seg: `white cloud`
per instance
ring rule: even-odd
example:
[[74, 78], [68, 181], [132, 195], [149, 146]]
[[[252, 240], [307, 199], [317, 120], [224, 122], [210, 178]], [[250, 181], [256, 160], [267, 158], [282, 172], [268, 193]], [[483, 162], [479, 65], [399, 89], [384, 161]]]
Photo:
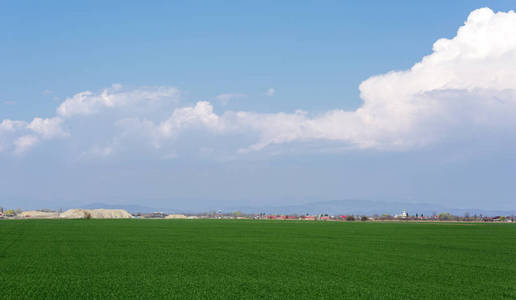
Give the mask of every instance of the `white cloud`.
[[170, 118], [160, 124], [158, 128], [162, 136], [170, 136], [183, 128], [195, 126], [203, 126], [213, 130], [222, 130], [223, 124], [220, 123], [220, 119], [213, 111], [213, 106], [208, 102], [202, 101], [197, 103], [194, 107], [187, 107], [176, 109]]
[[270, 97], [274, 96], [276, 91], [275, 90], [274, 88], [269, 88], [265, 93], [265, 95]]
[[242, 98], [247, 96], [246, 94], [238, 93], [225, 93], [214, 97], [224, 105], [228, 104], [231, 100], [239, 98]]
[[33, 119], [30, 123], [24, 121], [4, 119], [0, 124], [0, 152], [10, 149], [17, 154], [22, 154], [35, 145], [42, 139], [49, 140], [59, 138], [68, 137], [69, 133], [62, 126], [63, 120], [57, 117], [53, 118], [47, 118], [43, 119], [38, 117]]
[[184, 107], [175, 109], [167, 120], [159, 122], [154, 122], [150, 120], [143, 120], [136, 118], [129, 118], [120, 120], [116, 122], [116, 126], [120, 129], [123, 137], [132, 136], [138, 136], [141, 138], [150, 138], [152, 145], [156, 148], [160, 148], [163, 141], [174, 139], [183, 131], [189, 129], [194, 129], [207, 130], [214, 132], [223, 133], [225, 129], [223, 120], [213, 112], [213, 107], [209, 102], [201, 101], [190, 107]]
[[85, 91], [77, 94], [70, 98], [67, 98], [57, 109], [57, 114], [64, 117], [71, 117], [77, 115], [89, 115], [98, 113], [105, 109], [110, 109], [128, 106], [134, 106], [141, 102], [145, 102], [152, 105], [155, 101], [166, 100], [176, 102], [179, 96], [179, 89], [172, 87], [156, 87], [144, 88], [127, 91], [122, 90], [121, 84], [114, 84], [111, 88], [105, 89], [100, 93], [94, 93], [90, 91]]
[[0, 124], [0, 133], [2, 132], [6, 133], [7, 132], [13, 132], [17, 130], [26, 126], [28, 124], [27, 123], [23, 121], [15, 120], [4, 119]]
[[27, 128], [33, 131], [38, 134], [42, 137], [48, 139], [59, 137], [65, 137], [70, 134], [61, 127], [63, 120], [58, 117], [42, 119], [37, 117], [33, 119], [33, 121], [27, 125]]
[[39, 142], [39, 140], [36, 136], [30, 135], [25, 135], [18, 138], [14, 141], [14, 147], [15, 145], [14, 153], [20, 155], [18, 154], [22, 154], [35, 145]]

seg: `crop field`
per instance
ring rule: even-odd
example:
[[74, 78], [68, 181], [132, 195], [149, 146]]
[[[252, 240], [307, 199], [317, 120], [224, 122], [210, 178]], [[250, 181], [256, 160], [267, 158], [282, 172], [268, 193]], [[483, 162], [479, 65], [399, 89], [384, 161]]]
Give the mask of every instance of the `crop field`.
[[516, 226], [509, 224], [400, 223], [209, 220], [0, 220], [0, 298], [43, 298], [52, 299], [103, 298], [190, 299], [194, 298], [225, 299], [260, 298], [264, 299], [351, 298], [380, 299], [516, 299]]

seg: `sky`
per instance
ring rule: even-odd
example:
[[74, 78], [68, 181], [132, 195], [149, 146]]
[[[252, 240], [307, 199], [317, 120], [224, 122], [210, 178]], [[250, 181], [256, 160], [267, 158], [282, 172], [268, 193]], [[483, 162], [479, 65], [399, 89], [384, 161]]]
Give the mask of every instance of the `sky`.
[[153, 207], [205, 210], [222, 207], [277, 206], [345, 199], [426, 203], [461, 208], [514, 209], [516, 190], [514, 186], [516, 138], [516, 15], [514, 1], [467, 1], [257, 1], [152, 1], [85, 1], [5, 1], [0, 3], [0, 206], [30, 208], [78, 207], [89, 203], [132, 204]]

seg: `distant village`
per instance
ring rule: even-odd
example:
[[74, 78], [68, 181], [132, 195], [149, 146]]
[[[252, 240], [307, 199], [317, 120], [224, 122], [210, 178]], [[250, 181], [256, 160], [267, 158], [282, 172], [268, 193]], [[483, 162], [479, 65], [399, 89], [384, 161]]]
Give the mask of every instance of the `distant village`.
[[131, 218], [138, 219], [233, 219], [256, 220], [289, 220], [312, 221], [422, 221], [479, 222], [502, 222], [511, 223], [515, 221], [515, 216], [494, 216], [470, 215], [467, 213], [463, 216], [458, 216], [447, 213], [436, 213], [429, 215], [425, 215], [421, 213], [409, 214], [406, 210], [402, 210], [399, 214], [366, 215], [346, 214], [339, 215], [319, 214], [271, 214], [267, 213], [249, 214], [238, 211], [233, 212], [213, 211], [205, 213], [193, 214], [169, 213], [163, 212], [141, 213], [130, 213], [121, 209], [71, 209], [66, 211], [47, 209], [24, 211], [20, 209], [5, 209], [0, 206], [0, 219], [127, 219]]

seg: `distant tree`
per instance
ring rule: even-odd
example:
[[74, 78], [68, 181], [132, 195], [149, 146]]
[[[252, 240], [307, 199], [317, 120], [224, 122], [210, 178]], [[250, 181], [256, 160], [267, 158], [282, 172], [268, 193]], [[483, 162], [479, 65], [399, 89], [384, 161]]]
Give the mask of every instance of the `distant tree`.
[[353, 215], [348, 216], [346, 217], [346, 221], [355, 221], [355, 219]]
[[22, 210], [20, 208], [16, 208], [15, 210], [15, 214], [18, 215], [22, 213]]
[[389, 220], [393, 218], [391, 215], [387, 214], [382, 214], [380, 217], [381, 220]]
[[240, 211], [237, 211], [233, 212], [233, 214], [234, 217], [238, 217], [242, 216], [242, 213]]
[[363, 221], [367, 221], [368, 219], [368, 217], [366, 216], [361, 216], [360, 220]]
[[438, 215], [438, 219], [443, 221], [444, 220], [452, 220], [453, 216], [449, 213], [441, 213]]
[[86, 211], [84, 213], [84, 219], [91, 219], [92, 218], [91, 213], [90, 213]]
[[505, 216], [501, 216], [499, 219], [500, 221], [505, 222], [506, 221], [506, 217]]

